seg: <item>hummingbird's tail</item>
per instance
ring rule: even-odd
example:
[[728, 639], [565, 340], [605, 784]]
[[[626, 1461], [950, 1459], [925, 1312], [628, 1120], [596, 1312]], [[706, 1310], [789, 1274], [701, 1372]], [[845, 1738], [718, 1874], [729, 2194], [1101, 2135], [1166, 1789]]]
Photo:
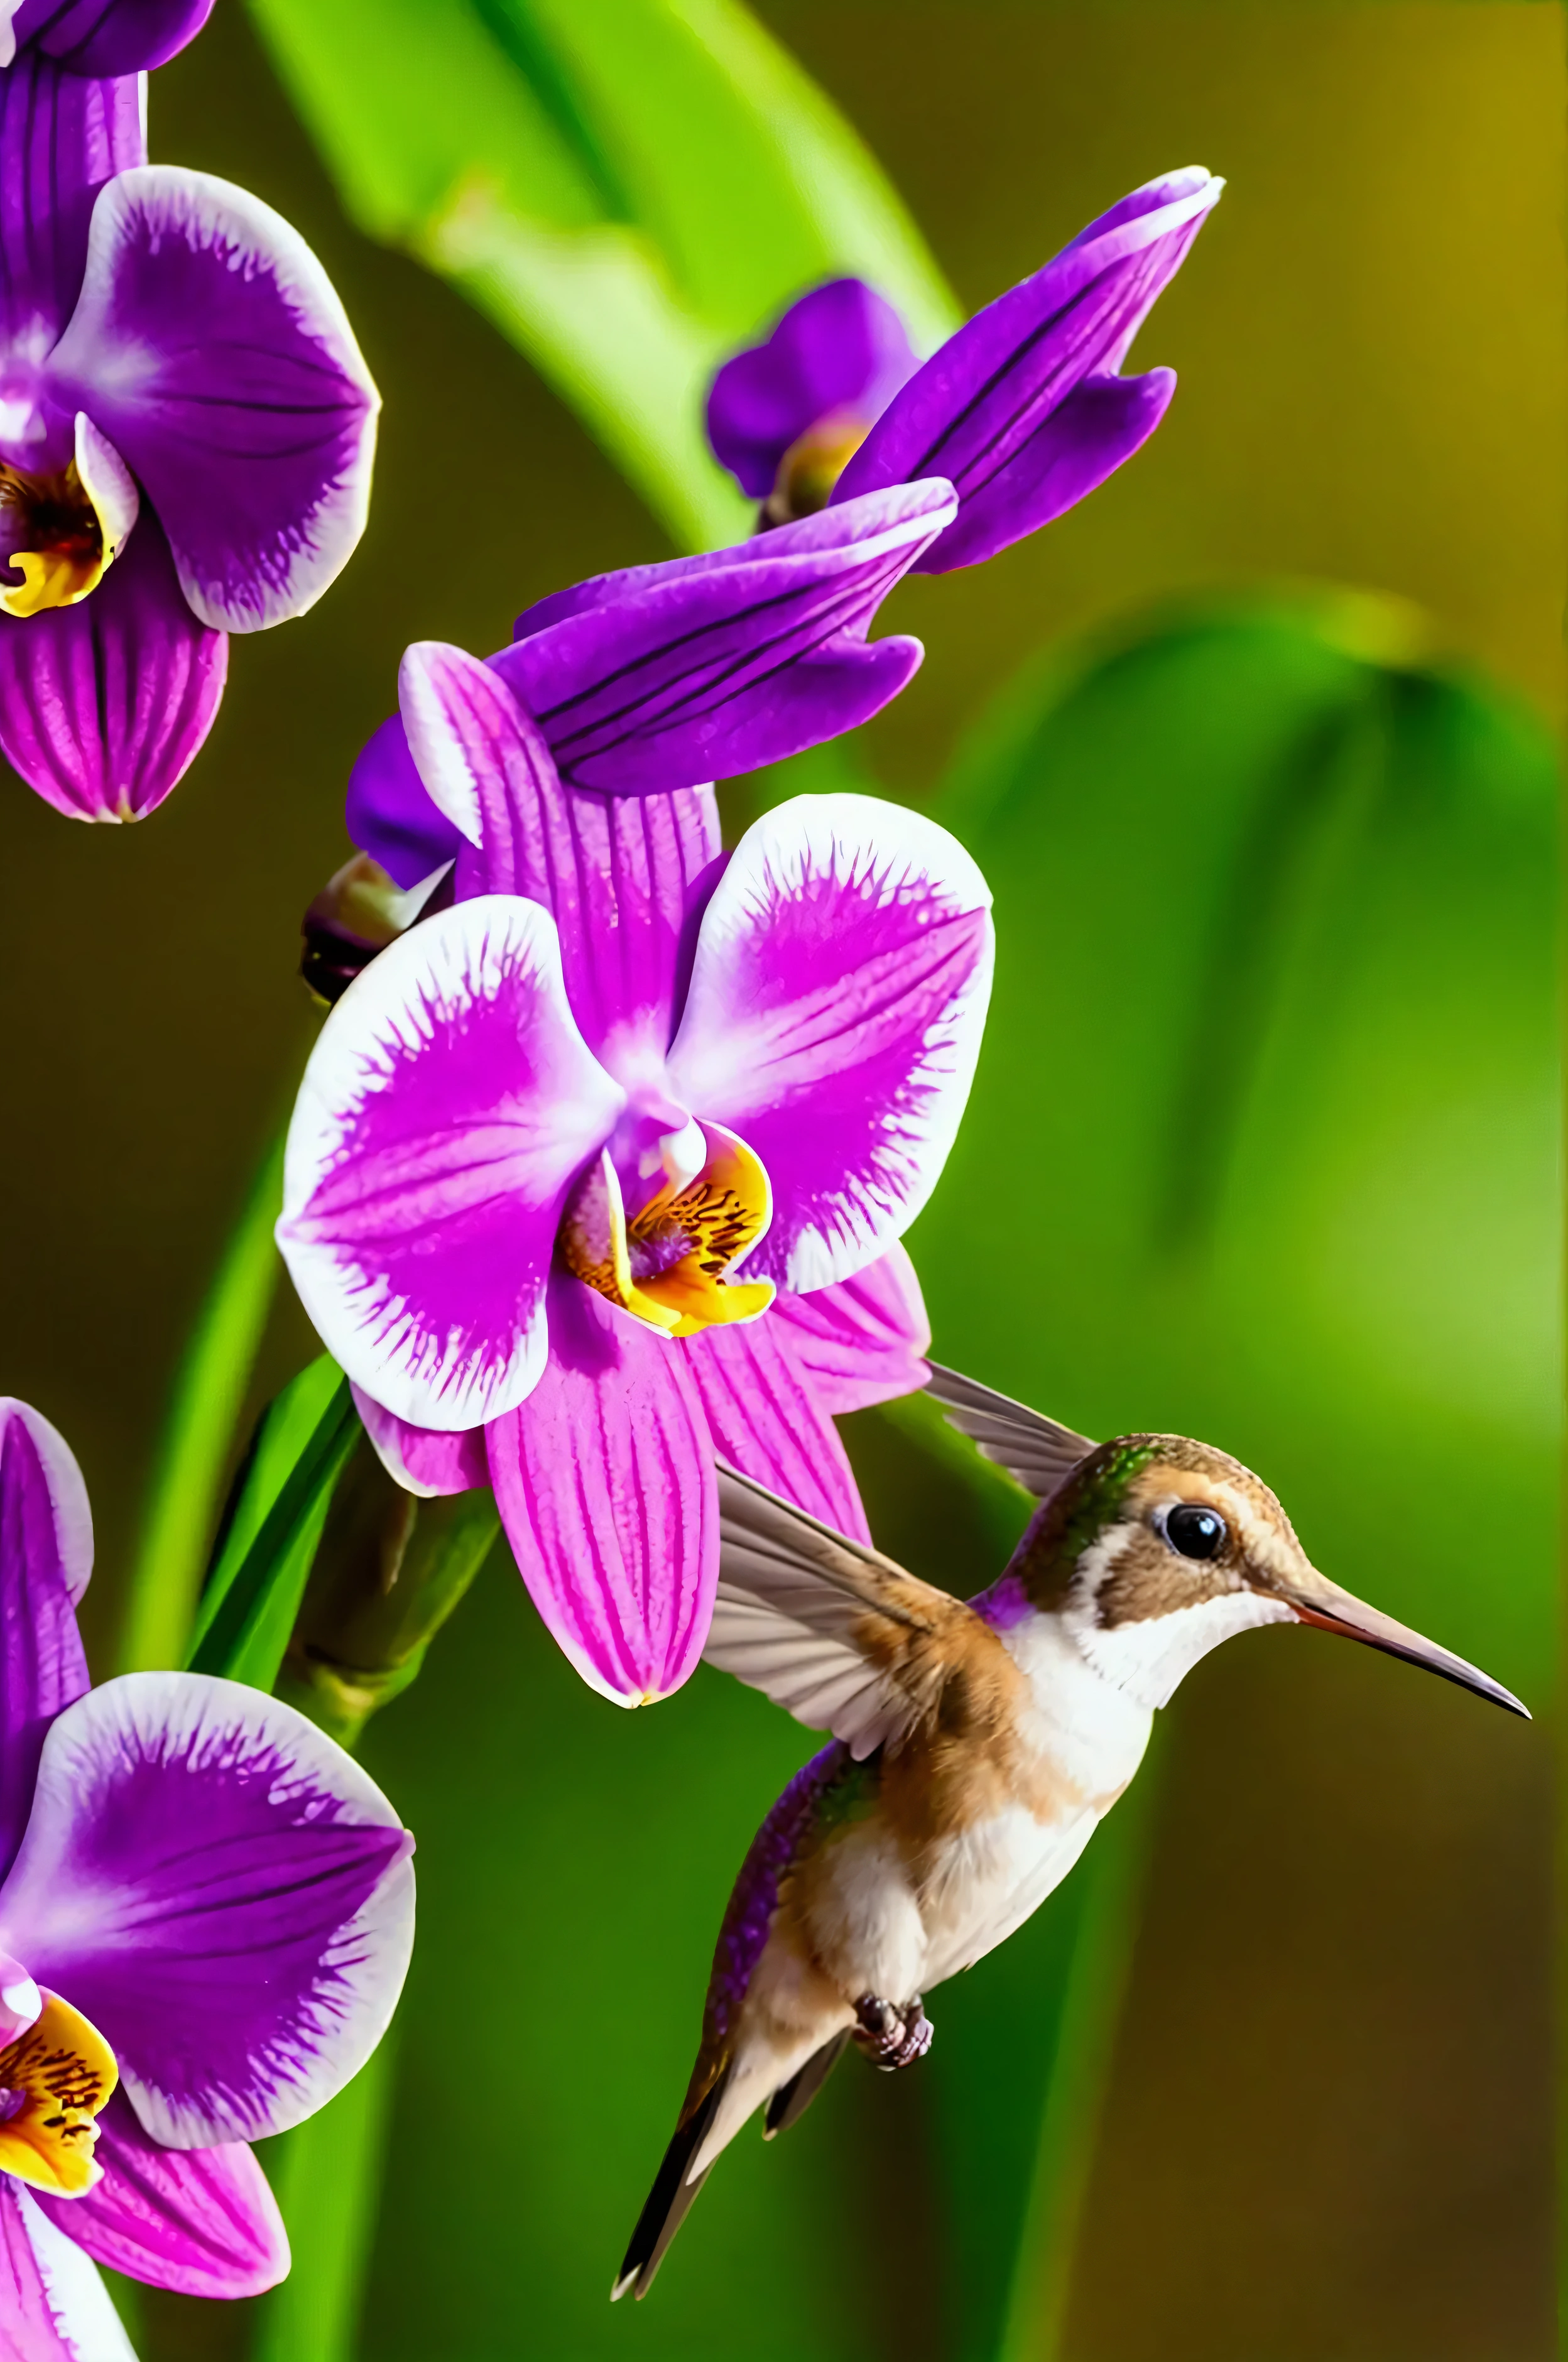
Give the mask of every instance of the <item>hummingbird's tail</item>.
[[819, 2048], [790, 2079], [778, 2087], [767, 2105], [763, 2137], [768, 2141], [799, 2120], [824, 2083], [850, 2039], [850, 2031], [845, 2028]]
[[692, 2162], [712, 2125], [730, 2080], [731, 2069], [727, 2064], [690, 2114], [683, 2116], [668, 2146], [654, 2184], [636, 2224], [619, 2274], [610, 2294], [613, 2302], [630, 2290], [639, 2299], [647, 2294], [669, 2245], [712, 2169], [711, 2164], [693, 2179], [687, 2179]]

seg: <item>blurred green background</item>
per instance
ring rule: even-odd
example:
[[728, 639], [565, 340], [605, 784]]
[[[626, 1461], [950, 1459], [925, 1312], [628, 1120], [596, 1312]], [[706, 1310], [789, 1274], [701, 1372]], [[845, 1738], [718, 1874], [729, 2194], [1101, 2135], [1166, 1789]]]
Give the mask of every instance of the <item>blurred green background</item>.
[[[1138, 347], [1183, 380], [1154, 444], [1082, 509], [985, 569], [900, 590], [886, 622], [926, 639], [926, 668], [860, 750], [887, 791], [938, 799], [997, 882], [1003, 958], [987, 1066], [950, 1178], [916, 1238], [944, 1353], [1087, 1428], [1196, 1425], [1269, 1474], [1326, 1568], [1548, 1703], [1554, 1436], [1549, 739], [1563, 711], [1564, 428], [1562, 18], [1550, 5], [866, 6], [770, 0], [756, 11], [865, 135], [971, 309], [1155, 171], [1197, 160], [1229, 176], [1229, 193]], [[1527, 2362], [1551, 2350], [1548, 1739], [1386, 1661], [1314, 1636], [1253, 1635], [1198, 1669], [1170, 1712], [1143, 1827], [1145, 1895], [1083, 1959], [1126, 1993], [1067, 2263], [1030, 2212], [1059, 1918], [937, 1996], [931, 2070], [885, 2081], [847, 2068], [790, 2142], [728, 2156], [648, 2303], [609, 2312], [603, 2294], [682, 2090], [717, 1915], [754, 1823], [810, 1741], [751, 1694], [705, 1674], [656, 1716], [618, 1716], [572, 1682], [500, 1556], [364, 1752], [420, 1837], [422, 1934], [407, 2011], [381, 2088], [388, 2163], [358, 2345], [259, 2309], [146, 2305], [147, 2355], [542, 2356], [988, 2356], [1132, 2362]], [[288, 215], [328, 263], [387, 401], [370, 530], [346, 578], [305, 622], [235, 647], [230, 691], [209, 748], [167, 807], [138, 831], [76, 830], [8, 784], [11, 1198], [4, 1382], [62, 1426], [87, 1471], [101, 1540], [89, 1639], [107, 1668], [152, 1445], [182, 1340], [315, 1027], [293, 975], [299, 911], [343, 855], [341, 783], [413, 637], [498, 646], [521, 605], [571, 579], [668, 552], [659, 529], [560, 401], [452, 288], [353, 229], [236, 0], [222, 0], [209, 31], [152, 86], [152, 152], [241, 181]], [[980, 1543], [937, 1473], [920, 1496], [893, 1430], [855, 1438], [885, 1540], [964, 1590], [991, 1571], [936, 1561]], [[315, 1350], [283, 1301], [256, 1372], [254, 1411]]]

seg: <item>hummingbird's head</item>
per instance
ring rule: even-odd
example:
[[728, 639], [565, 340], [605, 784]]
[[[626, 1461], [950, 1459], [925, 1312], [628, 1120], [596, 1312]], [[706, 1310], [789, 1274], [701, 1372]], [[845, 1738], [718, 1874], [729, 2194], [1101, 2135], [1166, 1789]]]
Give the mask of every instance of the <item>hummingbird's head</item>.
[[1114, 1685], [1152, 1708], [1165, 1705], [1184, 1673], [1214, 1646], [1236, 1632], [1268, 1623], [1304, 1623], [1359, 1639], [1440, 1673], [1524, 1716], [1526, 1708], [1491, 1678], [1334, 1584], [1311, 1565], [1277, 1497], [1258, 1477], [1229, 1455], [1187, 1438], [1140, 1434], [1113, 1440], [1090, 1452], [1043, 1506], [1025, 1536], [1011, 1569], [1033, 1606], [1057, 1613], [1091, 1666]]

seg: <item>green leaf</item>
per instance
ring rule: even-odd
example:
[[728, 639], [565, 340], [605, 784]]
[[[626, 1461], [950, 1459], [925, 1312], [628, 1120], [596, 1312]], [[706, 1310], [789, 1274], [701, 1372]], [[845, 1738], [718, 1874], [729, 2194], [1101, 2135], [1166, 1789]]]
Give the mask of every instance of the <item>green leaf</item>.
[[[999, 943], [996, 990], [976, 1089], [940, 1189], [911, 1237], [944, 1358], [1099, 1437], [1139, 1429], [1199, 1434], [1234, 1451], [1277, 1486], [1318, 1564], [1538, 1700], [1551, 1667], [1559, 1401], [1557, 1319], [1556, 759], [1545, 728], [1486, 684], [1421, 663], [1399, 613], [1350, 599], [1320, 605], [1195, 606], [1037, 668], [985, 724], [935, 811], [962, 834], [994, 886]], [[1040, 2037], [1039, 2021], [1072, 2015], [1072, 1992], [1117, 1983], [1137, 1914], [1127, 1892], [1090, 1977], [1064, 1915], [1089, 1907], [1068, 1882], [1032, 1926], [947, 1992], [933, 2066], [957, 2269], [955, 2351], [988, 2360], [999, 2348], [995, 2292], [1012, 2279], [1005, 2352], [1049, 2356], [1059, 2331], [1074, 2196], [1092, 2154], [1095, 2075], [1072, 2095], [1080, 2044]], [[1040, 2147], [1034, 2207], [1021, 2246], [1020, 2157]], [[1476, 1581], [1474, 1533], [1485, 1532], [1487, 1581]], [[1080, 1869], [1100, 1876], [1108, 1827]]]
[[130, 1583], [119, 1657], [120, 1672], [163, 1669], [183, 1660], [226, 1463], [282, 1270], [272, 1233], [282, 1201], [283, 1142], [281, 1132], [254, 1181], [181, 1363], [162, 1438]]
[[260, 2153], [287, 2225], [293, 2261], [289, 2277], [261, 2301], [250, 2362], [354, 2362], [358, 2321], [383, 2170], [396, 2047], [395, 2034], [389, 2034], [353, 2080], [317, 2114], [290, 2132], [261, 2145]]
[[253, 15], [295, 105], [324, 154], [350, 215], [370, 236], [407, 249], [458, 285], [576, 409], [679, 543], [697, 548], [745, 536], [751, 509], [707, 451], [701, 414], [712, 369], [811, 283], [848, 271], [877, 282], [904, 312], [918, 345], [935, 345], [957, 322], [953, 302], [900, 200], [852, 130], [792, 60], [732, 0], [251, 0]]
[[285, 1388], [265, 1412], [232, 1497], [231, 1509], [200, 1605], [187, 1660], [188, 1668], [271, 1690], [288, 1645], [338, 1477], [361, 1433], [348, 1380], [328, 1355], [322, 1354]]

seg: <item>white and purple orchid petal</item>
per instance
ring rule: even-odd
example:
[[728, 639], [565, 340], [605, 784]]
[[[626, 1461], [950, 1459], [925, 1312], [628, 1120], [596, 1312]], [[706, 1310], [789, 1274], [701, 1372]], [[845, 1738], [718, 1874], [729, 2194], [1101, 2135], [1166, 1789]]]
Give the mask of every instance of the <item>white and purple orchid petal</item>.
[[871, 1535], [847, 1455], [833, 1422], [828, 1401], [806, 1378], [795, 1356], [789, 1333], [770, 1311], [758, 1320], [744, 1325], [708, 1328], [674, 1346], [694, 1379], [717, 1455], [840, 1532], [869, 1542]]
[[234, 2299], [258, 2294], [282, 2279], [290, 2266], [289, 2243], [276, 2201], [251, 2149], [242, 2141], [189, 2149], [168, 2148], [147, 2135], [124, 2092], [115, 2092], [99, 2115], [95, 2161], [103, 2168], [103, 2180], [76, 2200], [40, 2196], [39, 2209], [94, 2261], [142, 2282], [203, 2299]]
[[281, 216], [240, 188], [179, 167], [146, 166], [122, 173], [103, 191], [93, 212], [82, 296], [49, 365], [51, 386], [94, 419], [127, 459], [167, 532], [182, 587], [194, 614], [214, 628], [248, 632], [304, 613], [334, 580], [362, 535], [368, 503], [378, 398], [339, 300], [313, 252]]
[[[939, 472], [953, 481], [963, 512], [990, 492], [986, 521], [969, 538], [969, 557], [950, 554], [947, 538], [915, 561], [918, 570], [940, 572], [989, 555], [1093, 488], [1154, 430], [1175, 381], [1163, 372], [1134, 401], [1069, 403], [1084, 380], [1117, 373], [1145, 315], [1181, 263], [1224, 184], [1198, 167], [1165, 176], [1121, 202], [1036, 273], [977, 314], [897, 393], [839, 478], [833, 500], [847, 502], [882, 486]], [[1018, 502], [1010, 531], [1005, 504], [1010, 494]]]
[[493, 668], [456, 650], [426, 643], [407, 651], [400, 677], [404, 712], [377, 734], [360, 757], [349, 790], [349, 833], [383, 864], [413, 867], [445, 839], [425, 831], [420, 809], [436, 815], [458, 855], [458, 896], [506, 889], [548, 910], [559, 932], [564, 980], [573, 1014], [591, 1049], [629, 1089], [657, 1082], [670, 1033], [685, 937], [716, 872], [721, 835], [712, 791], [704, 786], [646, 798], [591, 797], [563, 788], [537, 728]]
[[403, 1981], [413, 1937], [412, 1839], [367, 1773], [295, 1710], [241, 1685], [188, 1672], [126, 1675], [90, 1693], [57, 1720], [44, 1743], [32, 1816], [17, 1860], [0, 1893], [0, 1942], [102, 2029], [143, 2129], [170, 2147], [195, 2147], [282, 2131], [320, 2108], [368, 2058], [385, 2028]]
[[743, 838], [703, 913], [682, 1021], [668, 1059], [669, 1089], [697, 1113], [737, 1131], [762, 1161], [774, 1187], [773, 1225], [736, 1275], [801, 1294], [852, 1276], [888, 1250], [927, 1200], [950, 1149], [972, 1081], [989, 991], [993, 951], [988, 888], [974, 862], [952, 836], [923, 816], [861, 796], [801, 796], [765, 815]]
[[902, 1244], [898, 1244], [852, 1278], [806, 1295], [778, 1295], [767, 1322], [784, 1341], [792, 1363], [828, 1413], [838, 1416], [915, 1392], [929, 1382], [926, 1356], [931, 1341], [930, 1326], [913, 1264]]
[[13, 1398], [0, 1398], [0, 1878], [10, 1868], [27, 1826], [44, 1737], [54, 1718], [87, 1691], [90, 1680], [73, 1611], [90, 1576], [94, 1551], [91, 1515], [82, 1473], [62, 1438], [37, 1411]]
[[144, 506], [122, 554], [89, 598], [23, 619], [0, 616], [0, 750], [30, 787], [67, 817], [111, 822], [141, 819], [168, 795], [199, 751], [215, 718], [226, 675], [227, 638], [196, 622], [181, 591], [160, 524]]
[[137, 2358], [94, 2262], [39, 2203], [33, 2192], [10, 2176], [0, 2175], [0, 2362], [137, 2362]]
[[0, 8], [0, 67], [10, 66], [18, 49], [30, 44], [81, 76], [130, 76], [158, 68], [178, 53], [202, 29], [211, 14], [215, 0], [14, 0]]
[[541, 726], [567, 784], [608, 794], [645, 794], [722, 779], [800, 752], [866, 722], [905, 686], [922, 657], [919, 642], [896, 636], [867, 645], [867, 633], [883, 599], [955, 513], [950, 485], [937, 480], [890, 488], [734, 548], [581, 586], [520, 619], [520, 638], [492, 661]]
[[413, 1425], [458, 1431], [513, 1409], [537, 1384], [547, 1352], [545, 1289], [561, 1213], [573, 1176], [611, 1134], [625, 1096], [584, 1044], [564, 994], [556, 927], [545, 911], [520, 898], [488, 895], [425, 921], [380, 955], [333, 1009], [308, 1064], [290, 1129], [279, 1242], [304, 1304], [333, 1355], [373, 1399]]
[[513, 891], [510, 849], [508, 773], [514, 767], [550, 758], [509, 690], [488, 668], [461, 649], [446, 643], [423, 642], [406, 648], [398, 671], [400, 712], [412, 756], [426, 791], [469, 852], [486, 849], [484, 874], [470, 883], [470, 893]]
[[62, 467], [72, 456], [74, 404], [63, 405], [50, 394], [44, 368], [77, 300], [86, 262], [91, 218], [97, 193], [112, 177], [146, 160], [138, 88], [134, 79], [99, 79], [73, 72], [31, 48], [0, 79], [0, 459], [35, 473]]
[[888, 300], [857, 278], [844, 278], [815, 287], [788, 308], [764, 343], [737, 354], [717, 370], [705, 414], [709, 438], [715, 455], [750, 497], [762, 501], [772, 490], [784, 455], [801, 436], [831, 414], [844, 412], [867, 428], [919, 365], [901, 320]]
[[372, 1445], [386, 1470], [403, 1489], [419, 1497], [431, 1498], [457, 1494], [486, 1485], [490, 1481], [483, 1427], [450, 1433], [417, 1427], [397, 1418], [355, 1385], [351, 1389], [355, 1405]]
[[486, 1430], [490, 1466], [497, 1504], [520, 1572], [548, 1629], [585, 1683], [615, 1704], [635, 1705], [660, 1698], [681, 1685], [698, 1663], [711, 1621], [717, 1578], [718, 1521], [711, 1437], [684, 1352], [574, 1280], [559, 1276], [552, 1288], [550, 1366], [529, 1401]]

